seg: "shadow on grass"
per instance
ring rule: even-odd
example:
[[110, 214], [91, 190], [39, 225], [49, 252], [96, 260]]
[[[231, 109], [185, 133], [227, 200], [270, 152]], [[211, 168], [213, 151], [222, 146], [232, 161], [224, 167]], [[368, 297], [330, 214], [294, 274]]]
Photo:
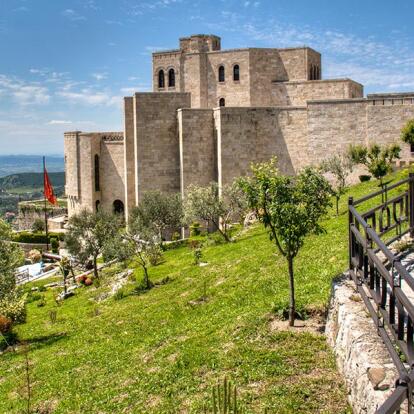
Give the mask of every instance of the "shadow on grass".
[[24, 341], [21, 341], [21, 344], [24, 344], [29, 345], [31, 350], [35, 350], [45, 346], [48, 346], [61, 340], [66, 338], [67, 336], [66, 332], [60, 332], [62, 333], [58, 333], [47, 335], [34, 337]]

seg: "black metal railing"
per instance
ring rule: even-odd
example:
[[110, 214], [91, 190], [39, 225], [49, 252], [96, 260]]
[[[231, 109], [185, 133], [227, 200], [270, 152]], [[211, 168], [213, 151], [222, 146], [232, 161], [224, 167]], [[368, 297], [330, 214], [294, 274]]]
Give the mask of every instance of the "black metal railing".
[[[414, 305], [407, 295], [409, 289], [414, 293], [414, 279], [402, 264], [399, 255], [392, 254], [389, 245], [407, 234], [414, 236], [414, 174], [410, 173], [408, 178], [355, 201], [351, 197], [348, 204], [349, 224], [349, 257], [350, 275], [353, 280], [398, 372], [398, 379], [394, 391], [382, 406], [376, 412], [380, 414], [399, 413], [402, 406], [406, 406], [407, 412], [412, 413], [412, 395], [414, 383]], [[375, 204], [377, 198], [381, 198], [379, 203]], [[359, 211], [365, 206], [366, 212]]]

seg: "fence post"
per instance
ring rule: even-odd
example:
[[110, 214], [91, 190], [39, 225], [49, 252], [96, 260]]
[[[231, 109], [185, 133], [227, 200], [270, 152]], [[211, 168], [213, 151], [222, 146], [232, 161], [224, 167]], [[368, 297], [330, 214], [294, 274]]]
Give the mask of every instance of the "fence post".
[[352, 196], [348, 198], [348, 221], [349, 245], [348, 253], [349, 255], [349, 270], [353, 269], [352, 268], [352, 256], [353, 248], [352, 237], [351, 226], [353, 222], [353, 216], [351, 212], [349, 207], [353, 205], [353, 198]]
[[409, 176], [409, 216], [410, 236], [414, 238], [414, 173], [410, 171]]

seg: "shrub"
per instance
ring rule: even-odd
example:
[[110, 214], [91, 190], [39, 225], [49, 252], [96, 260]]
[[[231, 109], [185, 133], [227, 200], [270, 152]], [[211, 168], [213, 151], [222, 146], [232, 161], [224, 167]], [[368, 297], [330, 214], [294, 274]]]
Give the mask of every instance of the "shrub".
[[26, 306], [25, 308], [26, 300], [26, 295], [20, 295], [16, 292], [12, 292], [0, 300], [0, 314], [7, 318], [11, 319], [15, 323], [24, 323], [26, 316]]
[[410, 120], [409, 120], [405, 126], [403, 128], [401, 132], [401, 138], [403, 142], [410, 144], [414, 144], [414, 119]]
[[31, 228], [33, 232], [43, 232], [45, 229], [45, 224], [43, 220], [38, 218], [36, 219], [35, 219], [33, 223]]
[[119, 300], [123, 299], [126, 295], [125, 289], [121, 288], [119, 289], [115, 292], [113, 298], [114, 296], [114, 300]]
[[360, 182], [365, 182], [370, 181], [371, 177], [370, 175], [360, 175], [359, 178]]
[[194, 261], [194, 265], [196, 265], [200, 264], [202, 257], [202, 249], [203, 245], [201, 241], [197, 240], [191, 240], [189, 244], [190, 249], [192, 249], [193, 253]]
[[173, 241], [177, 241], [181, 239], [181, 237], [180, 233], [176, 231], [175, 233], [174, 231], [171, 237], [172, 242]]
[[162, 257], [162, 250], [159, 244], [151, 244], [147, 250], [147, 254], [150, 264], [154, 266], [158, 265], [161, 261]]
[[199, 222], [193, 222], [190, 226], [190, 236], [193, 237], [199, 236], [201, 234], [201, 230], [202, 230], [201, 226]]
[[12, 320], [2, 315], [0, 315], [0, 334], [2, 334], [4, 335], [10, 332], [12, 327]]
[[59, 243], [58, 239], [53, 237], [53, 238], [50, 239], [51, 248], [53, 253], [58, 253], [59, 249]]
[[[46, 234], [44, 233], [35, 233], [24, 231], [13, 235], [13, 241], [20, 243], [40, 243], [45, 244], [47, 241]], [[64, 241], [64, 233], [59, 233], [51, 232], [48, 234], [50, 242], [51, 238], [55, 238], [60, 241]]]
[[40, 299], [37, 304], [37, 307], [44, 307], [46, 304], [46, 299], [45, 295], [42, 295]]
[[[279, 319], [284, 320], [288, 320], [289, 318], [289, 303], [287, 302], [281, 302], [283, 303], [274, 304], [273, 307], [273, 311]], [[296, 304], [295, 311], [295, 318], [301, 320], [305, 320], [309, 318], [309, 313], [306, 308], [302, 305], [300, 304]]]

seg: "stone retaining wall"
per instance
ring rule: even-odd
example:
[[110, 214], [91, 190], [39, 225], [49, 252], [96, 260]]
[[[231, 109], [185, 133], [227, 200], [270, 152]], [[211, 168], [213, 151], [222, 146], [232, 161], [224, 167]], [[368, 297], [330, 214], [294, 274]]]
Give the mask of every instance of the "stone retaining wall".
[[326, 334], [328, 342], [333, 348], [339, 370], [344, 377], [349, 393], [348, 398], [354, 413], [372, 414], [377, 410], [392, 392], [398, 375], [385, 346], [380, 338], [360, 296], [356, 291], [352, 281], [345, 275], [333, 283], [331, 300], [326, 328]]

